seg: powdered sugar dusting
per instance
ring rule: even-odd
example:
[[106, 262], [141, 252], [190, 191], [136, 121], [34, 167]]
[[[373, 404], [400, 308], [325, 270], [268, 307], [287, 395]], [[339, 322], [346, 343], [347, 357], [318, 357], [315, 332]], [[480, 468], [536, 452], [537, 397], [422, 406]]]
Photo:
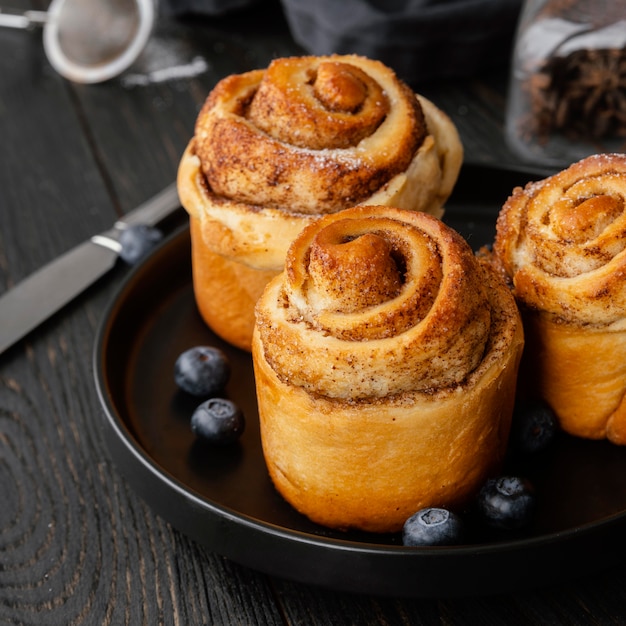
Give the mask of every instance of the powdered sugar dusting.
[[201, 57], [196, 57], [191, 62], [184, 65], [178, 65], [164, 68], [159, 70], [155, 70], [147, 74], [130, 74], [121, 78], [123, 86], [128, 87], [142, 86], [155, 83], [159, 83], [177, 79], [193, 77], [208, 71], [208, 63]]
[[129, 88], [194, 77], [207, 72], [210, 68], [209, 62], [204, 58], [191, 50], [185, 42], [174, 38], [165, 38], [155, 35], [148, 43], [138, 60], [120, 79], [123, 86]]

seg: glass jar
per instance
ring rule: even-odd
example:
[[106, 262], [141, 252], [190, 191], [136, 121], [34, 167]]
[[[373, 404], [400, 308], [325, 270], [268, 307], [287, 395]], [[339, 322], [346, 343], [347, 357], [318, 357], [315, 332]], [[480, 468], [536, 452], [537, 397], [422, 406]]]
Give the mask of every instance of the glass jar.
[[526, 0], [521, 11], [513, 54], [506, 117], [506, 135], [511, 148], [524, 160], [537, 164], [562, 168], [590, 154], [626, 151], [626, 0]]

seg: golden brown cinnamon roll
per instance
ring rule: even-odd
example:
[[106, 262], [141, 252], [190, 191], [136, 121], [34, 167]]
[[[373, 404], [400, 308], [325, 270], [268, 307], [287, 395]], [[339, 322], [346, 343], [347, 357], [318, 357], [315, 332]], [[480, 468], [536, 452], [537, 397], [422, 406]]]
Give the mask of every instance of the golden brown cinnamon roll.
[[515, 190], [503, 207], [498, 219], [494, 256], [513, 286], [514, 294], [522, 309], [527, 333], [527, 352], [524, 358], [525, 393], [543, 396], [556, 413], [564, 430], [574, 435], [594, 439], [607, 438], [615, 443], [626, 444], [626, 230], [626, 154], [605, 154], [590, 157], [574, 164], [558, 174]]
[[179, 195], [191, 218], [195, 294], [203, 317], [215, 331], [236, 345], [249, 350], [254, 318], [253, 305], [268, 280], [282, 269], [287, 247], [301, 229], [321, 214], [332, 213], [359, 203], [387, 204], [441, 215], [443, 206], [457, 180], [463, 151], [455, 127], [446, 115], [424, 98], [417, 96], [384, 64], [358, 56], [344, 56], [283, 58], [273, 61], [267, 69], [229, 76], [215, 86], [198, 116], [195, 133], [182, 158], [178, 178]]
[[381, 206], [360, 206], [323, 217], [300, 232], [288, 251], [284, 272], [269, 283], [256, 306], [257, 321], [252, 346], [264, 454], [273, 483], [289, 503], [316, 522], [335, 528], [357, 528], [376, 532], [397, 531], [412, 512], [426, 506], [460, 506], [501, 463], [507, 442], [523, 336], [518, 311], [510, 291], [497, 273], [478, 261], [462, 237], [431, 215]]

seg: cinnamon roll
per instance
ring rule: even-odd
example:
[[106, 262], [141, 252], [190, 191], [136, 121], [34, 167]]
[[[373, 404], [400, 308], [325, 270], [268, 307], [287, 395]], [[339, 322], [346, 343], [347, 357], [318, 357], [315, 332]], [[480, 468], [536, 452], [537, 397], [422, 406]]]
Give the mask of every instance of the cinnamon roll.
[[373, 203], [429, 212], [439, 216], [457, 178], [463, 157], [458, 134], [450, 119], [428, 100], [415, 94], [383, 63], [352, 55], [321, 57], [297, 57], [274, 60], [267, 69], [226, 77], [213, 88], [198, 117], [194, 134], [181, 160], [178, 176], [179, 195], [190, 216], [193, 254], [194, 288], [200, 311], [210, 327], [230, 342], [249, 350], [254, 318], [254, 304], [269, 279], [281, 271], [288, 245], [304, 226], [323, 214], [333, 213], [359, 203]]
[[305, 228], [290, 246], [283, 272], [269, 283], [256, 306], [256, 323], [252, 347], [263, 450], [270, 476], [284, 498], [313, 521], [332, 528], [355, 528], [376, 532], [397, 531], [411, 514], [424, 506], [460, 507], [501, 463], [507, 443], [523, 339], [522, 326], [513, 297], [499, 275], [476, 258], [462, 236], [429, 214], [367, 204], [325, 216]]
[[510, 282], [522, 312], [527, 333], [527, 350], [523, 360], [525, 394], [541, 396], [552, 406], [565, 432], [585, 438], [606, 439], [618, 444], [626, 444], [626, 247], [626, 154], [604, 154], [589, 157], [550, 177], [515, 190], [503, 207], [497, 222], [494, 258]]

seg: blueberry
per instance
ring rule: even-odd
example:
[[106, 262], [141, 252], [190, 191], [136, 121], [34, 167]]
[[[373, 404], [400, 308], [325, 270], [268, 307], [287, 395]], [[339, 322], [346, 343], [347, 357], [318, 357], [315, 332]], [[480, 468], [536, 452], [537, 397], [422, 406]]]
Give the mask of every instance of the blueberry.
[[558, 425], [555, 413], [545, 402], [537, 401], [532, 403], [516, 404], [513, 416], [510, 440], [511, 450], [523, 454], [533, 454], [546, 448], [553, 441], [558, 429]]
[[403, 546], [419, 546], [452, 545], [461, 543], [465, 533], [464, 524], [461, 518], [454, 513], [444, 508], [435, 508], [431, 507], [422, 509], [408, 518], [404, 524], [402, 534]]
[[235, 403], [230, 400], [222, 398], [212, 398], [200, 404], [193, 413], [191, 420], [191, 430], [200, 438], [213, 444], [224, 445], [230, 444], [239, 439], [245, 428], [245, 419], [242, 411]]
[[156, 228], [141, 224], [130, 226], [121, 231], [119, 242], [121, 246], [120, 255], [123, 261], [131, 265], [135, 264], [147, 255], [163, 238], [162, 232]]
[[209, 346], [195, 346], [181, 353], [175, 362], [174, 371], [174, 378], [177, 385], [183, 390], [192, 395], [199, 397], [208, 397], [220, 393], [224, 388], [230, 377], [230, 365], [226, 356], [220, 349]]
[[503, 530], [517, 530], [523, 528], [531, 521], [535, 506], [535, 497], [533, 488], [527, 480], [516, 476], [500, 476], [500, 477], [488, 480], [477, 495], [477, 506], [480, 517], [490, 527]]

